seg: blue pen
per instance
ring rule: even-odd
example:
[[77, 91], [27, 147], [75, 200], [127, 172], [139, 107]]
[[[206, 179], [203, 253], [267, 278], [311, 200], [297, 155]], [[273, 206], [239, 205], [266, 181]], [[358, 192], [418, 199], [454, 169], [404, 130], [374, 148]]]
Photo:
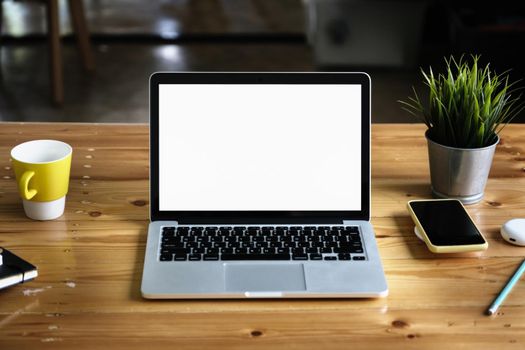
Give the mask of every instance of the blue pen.
[[510, 279], [497, 297], [488, 309], [487, 312], [488, 315], [493, 315], [510, 292], [521, 276], [525, 271], [525, 260], [524, 260], [514, 274]]

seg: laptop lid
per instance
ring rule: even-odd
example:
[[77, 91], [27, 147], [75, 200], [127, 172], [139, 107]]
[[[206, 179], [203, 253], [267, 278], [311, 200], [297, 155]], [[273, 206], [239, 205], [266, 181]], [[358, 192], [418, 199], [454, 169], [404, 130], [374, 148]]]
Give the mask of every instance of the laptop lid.
[[150, 79], [150, 168], [151, 220], [175, 220], [182, 224], [289, 223], [337, 223], [343, 220], [370, 220], [370, 77], [364, 73], [189, 73], [154, 73]]

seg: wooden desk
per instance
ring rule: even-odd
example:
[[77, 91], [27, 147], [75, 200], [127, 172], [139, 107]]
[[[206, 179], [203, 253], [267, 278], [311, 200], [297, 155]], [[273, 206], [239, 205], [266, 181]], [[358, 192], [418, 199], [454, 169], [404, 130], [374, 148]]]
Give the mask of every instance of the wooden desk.
[[[148, 127], [143, 125], [45, 124], [0, 123], [0, 244], [36, 264], [41, 274], [35, 281], [0, 291], [0, 349], [117, 349], [248, 348], [271, 349], [289, 348], [364, 349], [380, 348], [399, 349], [523, 349], [525, 345], [525, 280], [518, 284], [495, 317], [484, 316], [484, 311], [525, 255], [525, 248], [511, 246], [500, 239], [499, 226], [512, 217], [525, 217], [525, 125], [512, 125], [505, 129], [498, 147], [484, 201], [467, 208], [489, 241], [489, 249], [478, 258], [453, 258], [434, 255], [413, 235], [413, 225], [405, 209], [406, 200], [430, 197], [426, 147], [422, 125], [374, 125], [372, 136], [372, 208], [373, 220], [390, 290], [388, 298], [371, 300], [148, 301], [141, 298], [140, 287], [148, 219]], [[24, 216], [9, 161], [9, 149], [24, 140], [54, 138], [66, 141], [74, 147], [72, 175], [65, 216], [50, 222], [34, 222]]]

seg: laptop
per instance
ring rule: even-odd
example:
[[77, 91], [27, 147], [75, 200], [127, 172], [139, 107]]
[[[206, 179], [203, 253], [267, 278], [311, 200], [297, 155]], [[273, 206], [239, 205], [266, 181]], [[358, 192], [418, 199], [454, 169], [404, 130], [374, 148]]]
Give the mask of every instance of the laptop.
[[154, 73], [150, 79], [150, 199], [151, 221], [149, 225], [141, 289], [144, 298], [342, 298], [387, 296], [388, 290], [370, 218], [370, 77], [363, 73], [183, 73]]

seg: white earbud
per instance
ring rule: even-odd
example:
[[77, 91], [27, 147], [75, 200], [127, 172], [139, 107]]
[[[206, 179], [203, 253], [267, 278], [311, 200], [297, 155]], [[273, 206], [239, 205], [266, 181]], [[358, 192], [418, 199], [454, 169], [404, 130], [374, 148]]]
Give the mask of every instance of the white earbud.
[[525, 219], [521, 218], [522, 219], [513, 219], [506, 222], [501, 228], [500, 232], [503, 238], [508, 242], [512, 244], [521, 246], [525, 246]]

